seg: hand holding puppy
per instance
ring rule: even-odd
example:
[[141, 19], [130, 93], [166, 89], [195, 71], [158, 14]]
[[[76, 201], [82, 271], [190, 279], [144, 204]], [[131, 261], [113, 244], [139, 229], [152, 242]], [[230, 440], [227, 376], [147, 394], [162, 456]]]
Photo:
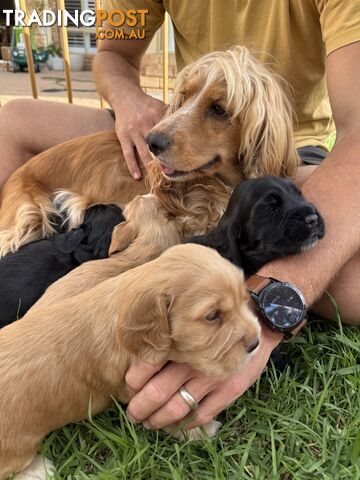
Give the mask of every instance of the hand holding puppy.
[[[161, 364], [155, 366], [141, 361], [132, 364], [124, 377], [129, 390], [136, 393], [127, 407], [127, 416], [133, 422], [138, 423], [143, 422], [144, 427], [150, 429], [157, 429], [166, 427], [180, 422], [184, 429], [188, 430], [209, 424], [211, 420], [241, 396], [260, 377], [266, 366], [272, 351], [281, 341], [282, 335], [273, 332], [264, 326], [262, 328], [259, 346], [241, 370], [224, 381], [220, 381], [212, 376], [207, 376], [194, 370], [188, 364], [169, 363], [165, 367]], [[199, 405], [196, 410], [191, 410], [178, 391], [183, 384]]]
[[[237, 372], [258, 342], [260, 330], [256, 317], [250, 310], [242, 272], [221, 257], [217, 252], [199, 245], [178, 245], [169, 249], [157, 259], [101, 283], [92, 289], [70, 298], [59, 305], [35, 307], [20, 320], [0, 330], [0, 468], [0, 480], [24, 468], [31, 462], [45, 435], [58, 427], [86, 418], [91, 400], [91, 413], [95, 414], [109, 406], [112, 396], [125, 403], [132, 398], [125, 385], [125, 374], [132, 362], [138, 358], [153, 364], [169, 361], [190, 364], [192, 368], [211, 376], [224, 379]], [[209, 286], [208, 277], [213, 277], [214, 281]], [[192, 279], [191, 289], [188, 283], [189, 274]]]

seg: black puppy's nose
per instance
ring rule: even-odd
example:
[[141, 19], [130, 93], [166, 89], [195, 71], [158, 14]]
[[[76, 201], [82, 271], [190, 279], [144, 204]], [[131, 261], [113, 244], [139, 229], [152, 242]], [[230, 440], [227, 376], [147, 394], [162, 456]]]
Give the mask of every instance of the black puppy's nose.
[[314, 228], [318, 223], [318, 216], [315, 212], [314, 214], [309, 215], [305, 217], [305, 221], [307, 225], [311, 228]]
[[246, 347], [246, 349], [247, 353], [251, 353], [252, 352], [258, 347], [259, 343], [259, 339], [257, 337], [251, 344]]
[[149, 133], [146, 138], [147, 143], [151, 152], [155, 155], [157, 155], [163, 152], [168, 148], [170, 144], [170, 140], [168, 136], [166, 134], [162, 133]]

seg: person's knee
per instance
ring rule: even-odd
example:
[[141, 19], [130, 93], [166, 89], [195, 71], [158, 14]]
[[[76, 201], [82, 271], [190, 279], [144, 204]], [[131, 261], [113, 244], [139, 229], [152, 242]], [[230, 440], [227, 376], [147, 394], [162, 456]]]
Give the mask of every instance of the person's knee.
[[1, 136], [9, 141], [13, 140], [16, 137], [19, 142], [24, 137], [25, 132], [22, 127], [29, 115], [34, 105], [34, 100], [26, 99], [15, 99], [6, 103], [0, 110], [0, 132]]
[[28, 116], [29, 112], [35, 105], [36, 100], [30, 99], [14, 99], [4, 104], [0, 110], [0, 117], [3, 118], [11, 116], [12, 118], [16, 118], [23, 119], [25, 115]]
[[35, 144], [34, 143], [35, 136], [29, 124], [29, 119], [36, 110], [36, 104], [37, 100], [29, 99], [15, 99], [6, 103], [0, 110], [0, 142], [19, 153], [19, 161], [14, 163], [21, 164], [32, 156], [37, 153]]

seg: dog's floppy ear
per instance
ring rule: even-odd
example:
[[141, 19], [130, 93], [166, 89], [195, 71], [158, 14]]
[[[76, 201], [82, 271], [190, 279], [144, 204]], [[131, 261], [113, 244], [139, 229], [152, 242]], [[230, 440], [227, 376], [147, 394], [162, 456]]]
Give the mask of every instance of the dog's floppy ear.
[[119, 319], [118, 333], [118, 337], [122, 346], [129, 352], [144, 361], [152, 364], [159, 363], [166, 360], [169, 356], [172, 344], [170, 329], [168, 321], [168, 312], [172, 301], [171, 297], [164, 295], [155, 293], [151, 288], [146, 291], [137, 292], [129, 303], [129, 308], [125, 309]]
[[126, 249], [130, 244], [137, 236], [137, 233], [132, 226], [128, 220], [124, 222], [119, 224], [114, 228], [109, 249], [109, 256], [117, 252], [120, 252]]
[[232, 225], [229, 221], [224, 221], [223, 223], [219, 224], [215, 229], [204, 235], [191, 237], [186, 243], [194, 243], [209, 247], [217, 250], [220, 255], [240, 267], [240, 256], [238, 242], [240, 236], [241, 224]]
[[72, 253], [81, 243], [85, 238], [87, 234], [86, 228], [80, 226], [79, 228], [60, 234], [54, 237], [54, 244], [57, 249], [61, 252], [67, 254]]
[[105, 232], [98, 238], [94, 247], [94, 254], [96, 258], [103, 259], [108, 258], [109, 254], [110, 255], [109, 251], [112, 240], [112, 234], [111, 230], [106, 232]]
[[241, 120], [241, 148], [239, 152], [239, 157], [245, 178], [253, 178], [264, 175], [285, 176], [291, 177], [295, 175], [298, 164], [298, 157], [295, 147], [293, 132], [293, 122], [292, 107], [286, 87], [276, 76], [272, 74], [263, 66], [258, 66], [250, 56], [248, 60], [249, 67], [243, 74], [248, 76], [248, 84], [252, 90], [248, 92], [248, 98], [253, 97]]

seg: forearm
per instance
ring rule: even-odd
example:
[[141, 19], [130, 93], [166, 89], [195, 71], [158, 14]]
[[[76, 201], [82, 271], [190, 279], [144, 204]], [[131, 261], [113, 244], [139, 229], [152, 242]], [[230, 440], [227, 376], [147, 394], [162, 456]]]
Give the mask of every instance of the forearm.
[[94, 68], [94, 74], [98, 91], [108, 102], [116, 113], [115, 130], [121, 146], [127, 166], [134, 179], [141, 179], [142, 173], [138, 161], [138, 157], [145, 166], [152, 160], [144, 137], [149, 131], [161, 118], [164, 112], [164, 103], [144, 93], [140, 86], [140, 66], [141, 60], [152, 38], [150, 36], [143, 40], [131, 40], [123, 41], [103, 40], [95, 59]]
[[[123, 99], [133, 91], [137, 91], [137, 93], [142, 93], [140, 85], [140, 79], [139, 66], [135, 62], [131, 62], [119, 54], [108, 50], [104, 50], [98, 52], [95, 58], [93, 71], [97, 88], [99, 92], [115, 110], [120, 106]], [[122, 94], [126, 91], [126, 95]]]
[[262, 275], [274, 277], [292, 283], [302, 291], [309, 306], [320, 297], [328, 285], [347, 261], [356, 254], [359, 249], [360, 229], [360, 215], [359, 211], [360, 199], [360, 170], [359, 166], [360, 158], [360, 126], [347, 135], [343, 135], [341, 139], [337, 141], [332, 152], [323, 164], [319, 167], [315, 171], [302, 186], [303, 195], [310, 201], [314, 203], [324, 217], [326, 226], [326, 235], [314, 249], [295, 256], [269, 263], [258, 272]]

